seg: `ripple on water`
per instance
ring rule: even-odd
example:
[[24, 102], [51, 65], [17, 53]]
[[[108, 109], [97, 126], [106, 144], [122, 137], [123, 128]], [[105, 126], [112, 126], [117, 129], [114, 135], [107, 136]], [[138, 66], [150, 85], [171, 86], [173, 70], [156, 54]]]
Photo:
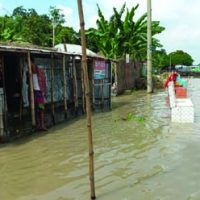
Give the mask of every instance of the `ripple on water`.
[[[195, 124], [174, 124], [170, 122], [170, 114], [166, 99], [167, 95], [165, 91], [159, 91], [151, 95], [147, 95], [145, 91], [134, 92], [132, 95], [124, 95], [113, 99], [113, 108], [112, 112], [97, 113], [93, 115], [93, 130], [95, 161], [95, 169], [96, 191], [98, 199], [106, 200], [171, 200], [184, 199], [191, 200], [200, 199], [199, 189], [200, 187], [200, 176], [199, 172], [200, 153], [199, 137], [200, 129], [200, 108], [199, 104], [200, 96], [200, 79], [191, 79], [189, 86], [189, 94], [194, 102], [195, 110]], [[33, 136], [29, 139], [25, 139], [6, 146], [0, 149], [0, 199], [5, 200], [83, 200], [89, 199], [88, 156], [86, 120], [82, 117], [71, 121], [66, 124], [62, 124], [51, 129], [48, 134], [40, 136]], [[128, 113], [132, 113], [135, 118], [131, 120], [127, 120]], [[137, 117], [141, 117], [144, 119], [139, 121]]]

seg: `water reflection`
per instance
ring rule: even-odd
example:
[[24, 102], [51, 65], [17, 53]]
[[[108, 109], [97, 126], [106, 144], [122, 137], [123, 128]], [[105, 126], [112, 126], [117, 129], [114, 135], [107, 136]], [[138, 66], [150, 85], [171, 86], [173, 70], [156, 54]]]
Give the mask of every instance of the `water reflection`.
[[[200, 108], [199, 104], [200, 94], [200, 79], [190, 79], [189, 94], [194, 102], [195, 110], [195, 124], [172, 124], [170, 121], [170, 113], [166, 101], [166, 91], [160, 91], [152, 95], [147, 95], [145, 91], [134, 92], [132, 95], [124, 95], [113, 99], [113, 111], [109, 112], [94, 114], [93, 119], [93, 125], [95, 156], [95, 166], [96, 194], [99, 200], [173, 200], [182, 199], [191, 200], [200, 199], [200, 174], [198, 173], [200, 157], [199, 131], [200, 129]], [[78, 120], [74, 120], [65, 124], [60, 125], [50, 130], [48, 134], [37, 135], [30, 138], [18, 141], [0, 148], [0, 200], [88, 200], [90, 195], [89, 189], [88, 168], [87, 133], [86, 122], [83, 117]], [[127, 121], [128, 113], [132, 113], [135, 118]], [[144, 121], [139, 121], [137, 117], [143, 117]]]

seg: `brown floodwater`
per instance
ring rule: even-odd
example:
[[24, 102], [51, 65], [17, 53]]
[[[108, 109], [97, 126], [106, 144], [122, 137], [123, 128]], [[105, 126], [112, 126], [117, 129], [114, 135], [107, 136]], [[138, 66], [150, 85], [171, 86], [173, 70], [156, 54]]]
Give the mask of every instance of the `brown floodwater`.
[[[111, 112], [97, 113], [93, 115], [93, 127], [95, 159], [95, 171], [96, 195], [98, 200], [200, 200], [200, 172], [199, 174], [200, 163], [200, 79], [189, 79], [189, 95], [192, 99], [195, 109], [195, 124], [174, 124], [170, 122], [170, 113], [166, 98], [167, 94], [165, 90], [158, 91], [151, 95], [147, 95], [145, 91], [134, 92], [131, 94], [113, 98], [113, 108]], [[82, 117], [55, 127], [49, 130], [47, 134], [39, 133], [28, 138], [19, 140], [0, 147], [0, 200], [90, 200], [90, 191], [88, 173], [88, 157], [86, 119]], [[127, 115], [132, 116], [127, 121]]]

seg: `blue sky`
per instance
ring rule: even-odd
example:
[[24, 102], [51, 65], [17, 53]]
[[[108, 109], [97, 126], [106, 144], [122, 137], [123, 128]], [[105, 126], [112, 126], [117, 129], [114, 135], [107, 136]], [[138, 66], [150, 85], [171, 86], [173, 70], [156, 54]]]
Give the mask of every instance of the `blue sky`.
[[[167, 53], [177, 50], [183, 50], [191, 55], [195, 61], [194, 64], [200, 64], [200, 28], [199, 24], [200, 14], [199, 10], [200, 6], [200, 0], [194, 0], [190, 1], [186, 0], [152, 0], [152, 16], [153, 20], [157, 20], [161, 22], [161, 25], [167, 29], [162, 33], [158, 37], [166, 50], [167, 50]], [[66, 17], [66, 25], [71, 26], [76, 30], [80, 29], [79, 28], [79, 21], [77, 9], [77, 0], [32, 0], [34, 1], [26, 0], [0, 0], [0, 15], [8, 14], [12, 13], [13, 9], [17, 7], [22, 5], [26, 9], [30, 8], [34, 8], [39, 14], [47, 14], [50, 6], [55, 6], [63, 10]], [[115, 7], [119, 9], [124, 4], [122, 3], [126, 2], [127, 7], [131, 8], [133, 5], [140, 4], [138, 11], [137, 9], [136, 18], [145, 12], [146, 12], [146, 0], [82, 0], [84, 9], [85, 21], [86, 28], [90, 27], [94, 27], [97, 17], [97, 9], [96, 4], [99, 4], [104, 14], [108, 18], [112, 13], [112, 8]]]

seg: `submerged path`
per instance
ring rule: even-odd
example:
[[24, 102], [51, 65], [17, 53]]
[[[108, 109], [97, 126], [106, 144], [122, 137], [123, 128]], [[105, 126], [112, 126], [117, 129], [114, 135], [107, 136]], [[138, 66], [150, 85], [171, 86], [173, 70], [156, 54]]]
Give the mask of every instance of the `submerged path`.
[[[96, 194], [98, 200], [200, 200], [200, 172], [199, 174], [200, 152], [200, 79], [191, 79], [189, 86], [189, 94], [194, 104], [195, 110], [195, 124], [172, 124], [170, 121], [170, 114], [166, 99], [167, 95], [165, 91], [160, 91], [152, 95], [147, 95], [145, 91], [134, 92], [133, 94], [113, 98], [113, 108], [112, 112], [107, 112], [94, 114], [93, 119], [94, 148], [95, 152], [95, 164]], [[85, 118], [81, 117], [51, 129], [48, 134], [40, 134], [5, 145], [0, 147], [0, 200], [88, 200], [90, 195], [89, 189], [88, 166], [87, 136], [86, 123]], [[132, 117], [127, 121], [127, 116], [131, 114]]]

